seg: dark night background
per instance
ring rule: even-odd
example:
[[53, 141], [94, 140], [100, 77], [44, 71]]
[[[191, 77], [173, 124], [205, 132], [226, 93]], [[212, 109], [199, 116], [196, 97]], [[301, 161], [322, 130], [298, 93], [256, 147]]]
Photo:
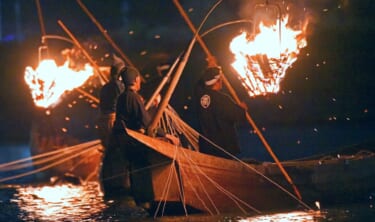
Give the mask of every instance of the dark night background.
[[[310, 133], [322, 133], [318, 127], [333, 125], [349, 127], [354, 132], [365, 127], [370, 136], [364, 142], [373, 141], [375, 113], [374, 92], [374, 77], [375, 4], [374, 0], [294, 0], [286, 1], [311, 18], [307, 34], [307, 47], [302, 50], [297, 60], [288, 71], [278, 94], [249, 98], [241, 88], [235, 77], [230, 75], [230, 65], [232, 57], [228, 47], [230, 40], [244, 28], [243, 24], [224, 28], [207, 35], [204, 39], [211, 51], [216, 57], [230, 80], [249, 107], [249, 112], [260, 128], [268, 129], [274, 126], [308, 126], [312, 129]], [[118, 0], [104, 1], [84, 0], [83, 2], [143, 74], [156, 75], [155, 65], [173, 61], [180, 52], [184, 50], [193, 35], [171, 0], [127, 0]], [[35, 1], [27, 0], [0, 0], [1, 20], [0, 51], [1, 95], [0, 144], [27, 143], [35, 109], [28, 89], [23, 78], [25, 66], [36, 66], [38, 59], [38, 48], [41, 43], [41, 33]], [[80, 41], [95, 43], [98, 47], [97, 52], [111, 52], [110, 47], [100, 32], [74, 0], [59, 1], [55, 0], [40, 0], [45, 24], [46, 34], [67, 36], [56, 22], [60, 19]], [[194, 124], [191, 108], [190, 99], [192, 87], [205, 65], [205, 55], [200, 47], [196, 45], [171, 103], [184, 119]], [[242, 0], [224, 0], [210, 16], [203, 30], [227, 21], [252, 16], [242, 12], [251, 12], [250, 1]], [[217, 1], [186, 1], [180, 0], [196, 27], [200, 23], [210, 8]], [[49, 41], [47, 46], [59, 50], [68, 45], [57, 41]], [[337, 135], [334, 139], [339, 140], [343, 137], [350, 137], [350, 133], [346, 135]], [[98, 62], [106, 63], [98, 58]]]

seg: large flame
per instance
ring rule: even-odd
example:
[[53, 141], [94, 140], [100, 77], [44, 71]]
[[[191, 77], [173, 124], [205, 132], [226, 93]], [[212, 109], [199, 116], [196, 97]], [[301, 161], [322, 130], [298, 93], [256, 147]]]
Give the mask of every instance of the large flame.
[[294, 30], [288, 27], [287, 28], [288, 18], [287, 16], [279, 22], [279, 21], [274, 25], [266, 26], [260, 21], [259, 28], [259, 32], [255, 36], [251, 36], [247, 33], [243, 32], [232, 40], [229, 47], [235, 56], [235, 60], [232, 64], [232, 66], [239, 75], [240, 80], [250, 96], [263, 95], [270, 93], [277, 93], [280, 88], [280, 81], [284, 78], [286, 71], [297, 59], [300, 49], [307, 45], [303, 30]]
[[32, 97], [36, 106], [47, 108], [58, 103], [60, 97], [67, 91], [69, 91], [82, 85], [89, 77], [93, 75], [93, 68], [89, 65], [87, 63], [83, 69], [78, 71], [74, 70], [69, 67], [69, 63], [70, 62], [66, 61], [63, 66], [57, 66], [54, 60], [46, 59], [48, 60], [42, 60], [38, 66], [35, 70], [31, 67], [26, 67], [24, 76], [25, 80], [29, 87], [31, 91]]

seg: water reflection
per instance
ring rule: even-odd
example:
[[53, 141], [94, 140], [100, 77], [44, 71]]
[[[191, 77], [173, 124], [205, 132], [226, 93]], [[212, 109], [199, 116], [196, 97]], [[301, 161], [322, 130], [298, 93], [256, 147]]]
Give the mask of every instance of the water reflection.
[[183, 221], [189, 222], [194, 221], [206, 221], [261, 222], [270, 221], [281, 222], [279, 221], [306, 222], [347, 221], [370, 221], [374, 219], [374, 213], [373, 202], [353, 206], [349, 205], [345, 205], [340, 208], [331, 208], [320, 211], [292, 211], [281, 213], [269, 213], [256, 216], [242, 215], [220, 215], [192, 214], [188, 216], [168, 216], [154, 219], [143, 209], [135, 206], [134, 200], [121, 198], [108, 200], [105, 199], [100, 191], [100, 185], [96, 182], [90, 182], [84, 185], [61, 184], [53, 186], [49, 185], [37, 186], [25, 185], [8, 185], [0, 186], [0, 221], [144, 221], [156, 221], [160, 222]]
[[310, 222], [321, 221], [325, 218], [325, 214], [320, 211], [293, 211], [295, 212], [280, 213], [269, 215], [265, 215], [253, 217], [248, 218], [239, 220], [239, 222], [264, 222], [275, 221], [302, 222]]
[[291, 212], [277, 213], [273, 213], [265, 214], [257, 216], [252, 216], [226, 215], [217, 215], [213, 216], [205, 215], [192, 215], [185, 217], [169, 217], [157, 218], [157, 221], [162, 222], [173, 222], [177, 221], [182, 222], [190, 222], [194, 221], [205, 222], [221, 221], [236, 222], [286, 222], [318, 222], [332, 221], [330, 220], [326, 220], [326, 212], [316, 211], [289, 211]]
[[[17, 218], [24, 221], [82, 221], [86, 220], [95, 221], [100, 221], [104, 220], [109, 221], [127, 221], [132, 219], [136, 219], [144, 221], [152, 221], [153, 219], [142, 209], [138, 208], [129, 201], [113, 200], [105, 200], [102, 193], [98, 182], [89, 182], [84, 185], [62, 184], [51, 186], [52, 185], [34, 186], [17, 186], [10, 202], [16, 204], [19, 209]], [[185, 217], [169, 217], [157, 218], [157, 221], [161, 221], [165, 222], [172, 221], [219, 221], [229, 219], [230, 221], [249, 222], [278, 221], [315, 221], [322, 216], [319, 211], [311, 211], [307, 212], [299, 211], [285, 213], [264, 215], [253, 217], [242, 217], [238, 216], [230, 217], [223, 215], [210, 216], [208, 215], [192, 215]]]
[[20, 219], [25, 220], [58, 221], [67, 220], [81, 220], [84, 218], [91, 218], [95, 215], [99, 214], [108, 207], [108, 203], [106, 204], [100, 191], [98, 183], [92, 182], [84, 186], [78, 185], [64, 184], [52, 186], [39, 186], [37, 187], [33, 186], [19, 187], [11, 202], [16, 202], [21, 211]]

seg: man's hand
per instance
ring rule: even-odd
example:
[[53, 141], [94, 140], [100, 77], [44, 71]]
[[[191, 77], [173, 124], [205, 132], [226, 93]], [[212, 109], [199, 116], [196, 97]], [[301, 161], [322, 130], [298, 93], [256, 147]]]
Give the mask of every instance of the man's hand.
[[180, 144], [180, 142], [179, 138], [170, 134], [166, 134], [165, 136], [170, 142], [171, 140], [171, 143], [177, 146], [181, 145]]

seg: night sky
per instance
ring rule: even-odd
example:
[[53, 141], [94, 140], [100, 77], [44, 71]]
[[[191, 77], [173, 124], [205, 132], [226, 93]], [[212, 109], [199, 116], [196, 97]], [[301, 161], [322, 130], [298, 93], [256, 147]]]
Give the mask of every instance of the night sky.
[[[287, 72], [279, 93], [251, 98], [247, 96], [234, 75], [230, 65], [233, 58], [228, 46], [231, 39], [244, 29], [249, 28], [244, 24], [229, 26], [213, 32], [204, 37], [205, 42], [220, 64], [239, 95], [249, 105], [249, 113], [262, 129], [277, 125], [299, 126], [308, 125], [315, 131], [319, 131], [319, 126], [341, 124], [352, 126], [366, 126], [374, 134], [375, 109], [374, 96], [374, 76], [373, 66], [375, 59], [374, 53], [375, 25], [375, 2], [371, 0], [322, 0], [312, 1], [308, 0], [296, 1], [286, 1], [295, 19], [308, 16], [310, 21], [307, 31], [307, 47], [302, 50], [297, 60]], [[118, 0], [104, 1], [82, 0], [86, 6], [107, 30], [109, 34], [140, 70], [143, 75], [152, 78], [156, 75], [156, 65], [172, 62], [187, 46], [192, 34], [171, 0], [140, 0], [134, 1]], [[34, 113], [34, 109], [29, 90], [23, 79], [25, 66], [36, 66], [38, 59], [38, 48], [41, 44], [41, 31], [35, 1], [25, 0], [0, 0], [1, 17], [0, 70], [2, 76], [0, 101], [2, 105], [1, 112], [0, 144], [23, 143], [28, 141]], [[61, 20], [79, 40], [87, 46], [98, 46], [92, 52], [97, 62], [102, 65], [109, 65], [103, 55], [114, 51], [97, 28], [74, 0], [40, 0], [43, 16], [46, 35], [54, 35], [67, 36], [56, 21]], [[192, 88], [205, 66], [205, 55], [200, 46], [196, 44], [171, 103], [181, 116], [194, 125], [191, 100]], [[254, 1], [224, 0], [209, 17], [202, 30], [206, 30], [218, 24], [237, 19], [251, 19]], [[197, 27], [208, 11], [217, 2], [212, 0], [202, 1], [184, 1], [180, 1], [194, 23]], [[51, 40], [46, 43], [52, 52], [58, 52], [69, 44]]]

